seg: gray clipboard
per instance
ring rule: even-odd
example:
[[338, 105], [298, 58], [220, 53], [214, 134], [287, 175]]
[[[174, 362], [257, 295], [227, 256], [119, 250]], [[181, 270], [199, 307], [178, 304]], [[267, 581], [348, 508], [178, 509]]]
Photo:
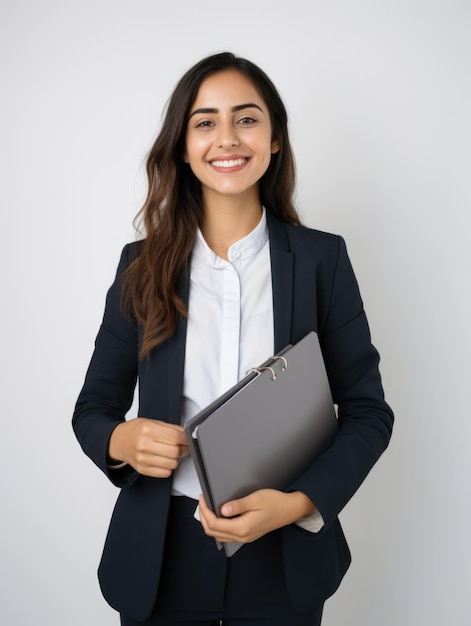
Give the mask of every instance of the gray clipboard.
[[[285, 489], [330, 445], [338, 429], [337, 419], [317, 334], [312, 331], [294, 346], [288, 346], [277, 355], [249, 372], [246, 377], [189, 421], [185, 427], [190, 449], [204, 496], [210, 508], [219, 516], [222, 505], [229, 500], [245, 496], [260, 488]], [[227, 556], [234, 554], [243, 544], [236, 543], [224, 543]]]

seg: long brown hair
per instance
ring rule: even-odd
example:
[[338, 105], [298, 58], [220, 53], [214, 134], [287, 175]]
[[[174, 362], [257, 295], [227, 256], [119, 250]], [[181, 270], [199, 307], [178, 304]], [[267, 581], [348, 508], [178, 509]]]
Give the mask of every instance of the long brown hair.
[[168, 101], [166, 113], [160, 133], [150, 151], [147, 161], [148, 191], [146, 200], [136, 219], [143, 225], [146, 237], [138, 249], [137, 257], [123, 275], [122, 290], [122, 306], [125, 313], [133, 315], [143, 326], [143, 337], [140, 352], [141, 359], [173, 334], [180, 315], [187, 315], [186, 307], [178, 292], [178, 281], [187, 268], [197, 229], [202, 224], [203, 212], [201, 184], [183, 160], [188, 117], [202, 82], [213, 73], [233, 68], [247, 76], [259, 92], [269, 110], [273, 139], [279, 142], [280, 150], [272, 156], [270, 164], [260, 181], [260, 199], [265, 208], [280, 220], [294, 224], [300, 223], [293, 201], [295, 178], [294, 161], [288, 135], [286, 110], [276, 88], [266, 74], [254, 64], [229, 52], [224, 52], [203, 59], [186, 72], [177, 85]]

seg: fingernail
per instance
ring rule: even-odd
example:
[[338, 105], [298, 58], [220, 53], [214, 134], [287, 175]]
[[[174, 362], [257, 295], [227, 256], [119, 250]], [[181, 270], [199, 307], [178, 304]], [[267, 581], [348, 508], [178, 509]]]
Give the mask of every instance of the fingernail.
[[231, 515], [232, 511], [232, 506], [230, 505], [224, 505], [221, 510], [222, 514], [226, 516], [227, 516]]

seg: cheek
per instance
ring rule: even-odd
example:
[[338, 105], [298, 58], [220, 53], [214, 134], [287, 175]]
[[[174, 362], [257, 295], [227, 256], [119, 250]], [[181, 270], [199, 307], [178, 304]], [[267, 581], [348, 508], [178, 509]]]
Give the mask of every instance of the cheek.
[[186, 142], [186, 149], [185, 153], [188, 159], [188, 160], [197, 159], [201, 158], [208, 149], [209, 145], [207, 138], [203, 137], [196, 138], [192, 138]]

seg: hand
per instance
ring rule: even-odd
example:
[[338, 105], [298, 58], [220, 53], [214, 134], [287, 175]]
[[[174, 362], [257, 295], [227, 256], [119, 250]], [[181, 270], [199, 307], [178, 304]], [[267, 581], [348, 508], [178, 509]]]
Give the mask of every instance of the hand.
[[206, 534], [222, 542], [234, 542], [249, 543], [254, 541], [269, 532], [290, 524], [315, 511], [316, 507], [306, 495], [299, 491], [287, 493], [271, 489], [261, 489], [241, 499], [231, 501], [223, 505], [221, 513], [225, 518], [218, 518], [208, 507], [202, 495], [199, 504], [201, 522]]
[[108, 453], [111, 460], [123, 461], [128, 463], [139, 473], [146, 476], [161, 478], [168, 478], [177, 467], [181, 458], [187, 455], [189, 451], [186, 436], [181, 426], [145, 418], [136, 418], [120, 424], [115, 428], [110, 438]]

